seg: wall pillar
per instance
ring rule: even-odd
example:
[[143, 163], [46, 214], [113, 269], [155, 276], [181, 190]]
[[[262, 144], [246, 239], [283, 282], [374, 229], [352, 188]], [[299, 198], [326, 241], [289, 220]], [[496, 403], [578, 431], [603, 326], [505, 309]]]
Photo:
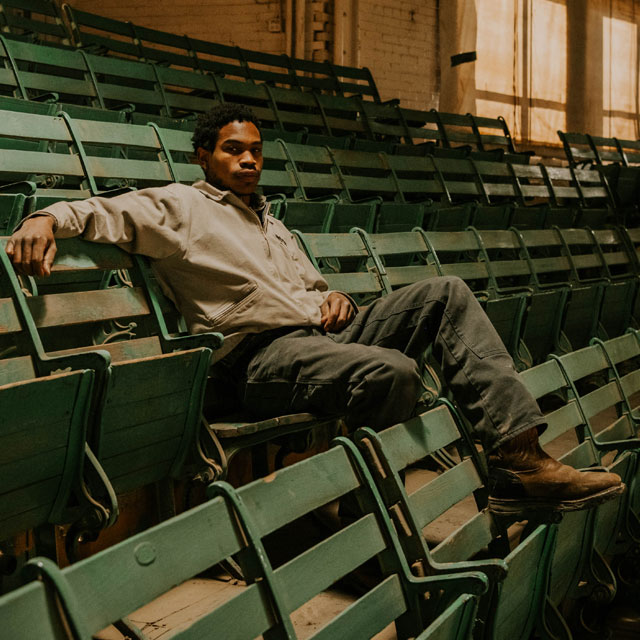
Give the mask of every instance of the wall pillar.
[[440, 91], [440, 110], [446, 112], [465, 113], [469, 112], [476, 113], [475, 94], [475, 62], [471, 61], [465, 62], [452, 66], [452, 56], [476, 51], [477, 17], [475, 0], [442, 0], [439, 4], [439, 29], [441, 84]]
[[588, 132], [593, 135], [603, 135], [603, 26], [604, 8], [602, 0], [567, 0], [568, 37], [567, 42], [568, 51], [567, 64], [567, 113], [566, 118], [567, 130], [571, 132]]

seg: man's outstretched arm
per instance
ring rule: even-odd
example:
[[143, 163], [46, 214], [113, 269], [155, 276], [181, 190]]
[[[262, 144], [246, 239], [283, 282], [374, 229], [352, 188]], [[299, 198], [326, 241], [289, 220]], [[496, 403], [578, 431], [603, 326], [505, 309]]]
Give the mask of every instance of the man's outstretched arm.
[[17, 270], [27, 275], [48, 276], [56, 253], [55, 237], [70, 237], [81, 236], [89, 241], [115, 244], [132, 253], [138, 253], [154, 258], [164, 258], [186, 247], [188, 226], [184, 224], [183, 209], [189, 205], [168, 188], [144, 189], [112, 198], [96, 197], [81, 201], [60, 202], [28, 216], [15, 231], [7, 245], [6, 250]]

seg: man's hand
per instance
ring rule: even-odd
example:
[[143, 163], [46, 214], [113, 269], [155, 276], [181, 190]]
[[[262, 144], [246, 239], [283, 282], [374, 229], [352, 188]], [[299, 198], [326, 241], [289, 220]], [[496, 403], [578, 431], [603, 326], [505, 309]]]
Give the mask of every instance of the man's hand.
[[40, 215], [24, 222], [20, 229], [13, 234], [6, 245], [6, 251], [17, 271], [26, 275], [43, 276], [49, 276], [57, 249], [53, 230], [56, 220], [50, 215]]
[[337, 292], [333, 292], [327, 296], [320, 308], [322, 314], [321, 319], [321, 325], [325, 332], [339, 332], [351, 323], [355, 315], [355, 310], [350, 300], [343, 294]]

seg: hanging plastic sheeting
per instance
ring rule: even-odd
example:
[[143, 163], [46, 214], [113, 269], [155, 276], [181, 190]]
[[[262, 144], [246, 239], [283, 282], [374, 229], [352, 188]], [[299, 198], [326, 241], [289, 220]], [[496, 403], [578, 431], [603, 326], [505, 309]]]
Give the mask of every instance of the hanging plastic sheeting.
[[638, 26], [635, 14], [635, 2], [626, 4], [631, 6], [624, 6], [625, 3], [610, 2], [610, 15], [603, 16], [602, 26], [603, 34], [603, 53], [605, 73], [603, 79], [603, 135], [613, 136], [623, 139], [638, 139], [640, 135], [638, 123]]
[[567, 8], [563, 0], [477, 0], [478, 29], [476, 74], [478, 115], [494, 117], [501, 115], [506, 119], [511, 131], [519, 141], [558, 144], [557, 129], [566, 129], [567, 77]]
[[638, 54], [640, 0], [489, 0], [474, 0], [477, 23], [475, 77], [476, 114], [490, 117], [504, 116], [519, 145], [559, 145], [556, 130], [580, 131], [628, 139], [639, 139]]

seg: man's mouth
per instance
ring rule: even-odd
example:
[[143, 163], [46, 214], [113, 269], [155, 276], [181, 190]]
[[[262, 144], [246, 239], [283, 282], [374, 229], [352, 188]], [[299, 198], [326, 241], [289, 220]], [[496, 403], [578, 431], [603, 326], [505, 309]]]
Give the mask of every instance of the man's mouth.
[[235, 174], [239, 179], [244, 180], [254, 180], [259, 178], [260, 173], [256, 171], [240, 171]]

